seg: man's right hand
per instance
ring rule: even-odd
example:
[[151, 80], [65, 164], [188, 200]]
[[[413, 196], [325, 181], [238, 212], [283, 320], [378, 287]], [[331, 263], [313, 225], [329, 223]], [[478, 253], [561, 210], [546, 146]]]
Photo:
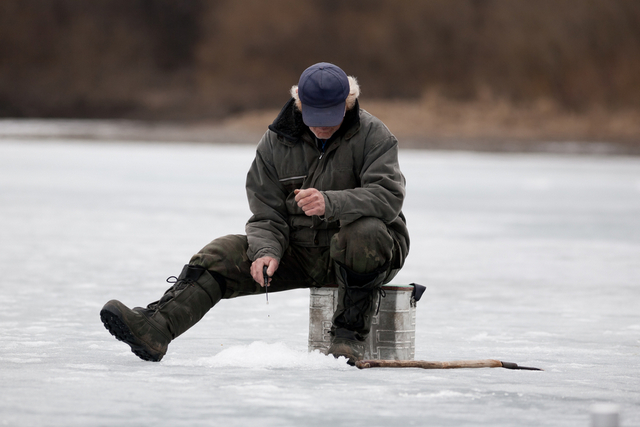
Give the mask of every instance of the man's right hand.
[[272, 277], [278, 268], [279, 264], [278, 260], [269, 256], [265, 256], [257, 259], [252, 263], [250, 271], [253, 279], [263, 287], [264, 287], [263, 267], [267, 265], [267, 274], [269, 277], [269, 284]]
[[294, 190], [295, 200], [300, 208], [302, 209], [307, 216], [312, 216], [314, 215], [321, 216], [325, 214], [325, 204], [324, 195], [318, 190], [314, 188], [309, 188], [307, 189], [298, 189]]

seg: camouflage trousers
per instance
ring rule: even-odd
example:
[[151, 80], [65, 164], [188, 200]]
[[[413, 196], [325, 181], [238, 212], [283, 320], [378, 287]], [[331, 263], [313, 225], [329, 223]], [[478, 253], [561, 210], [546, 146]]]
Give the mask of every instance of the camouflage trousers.
[[[405, 259], [406, 254], [399, 254], [400, 248], [385, 224], [381, 220], [374, 218], [362, 218], [337, 230], [330, 240], [330, 246], [306, 246], [290, 244], [283, 255], [269, 287], [269, 293], [301, 288], [319, 287], [336, 282], [334, 270], [336, 261], [357, 273], [368, 273], [385, 268], [387, 276], [384, 283], [388, 283], [397, 273], [402, 266], [393, 260]], [[226, 279], [226, 291], [223, 298], [227, 298], [264, 293], [264, 288], [254, 281], [250, 273], [251, 261], [247, 255], [248, 244], [246, 235], [228, 235], [214, 240], [191, 258], [190, 264], [203, 267], [219, 274]]]

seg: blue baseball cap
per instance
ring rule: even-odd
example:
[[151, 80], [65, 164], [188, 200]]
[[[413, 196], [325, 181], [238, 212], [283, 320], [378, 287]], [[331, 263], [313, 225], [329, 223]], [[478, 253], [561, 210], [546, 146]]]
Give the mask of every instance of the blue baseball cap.
[[302, 73], [298, 85], [298, 95], [302, 105], [302, 115], [304, 123], [310, 127], [326, 127], [335, 126], [341, 123], [345, 114], [346, 99], [349, 93], [349, 81], [345, 72], [337, 66], [330, 63], [323, 62], [312, 65]]

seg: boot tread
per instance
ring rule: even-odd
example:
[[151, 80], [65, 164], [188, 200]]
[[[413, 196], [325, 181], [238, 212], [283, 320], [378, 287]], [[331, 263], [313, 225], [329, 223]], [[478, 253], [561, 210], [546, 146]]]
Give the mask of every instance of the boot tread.
[[163, 355], [156, 352], [150, 351], [146, 345], [142, 341], [135, 337], [128, 326], [122, 320], [118, 315], [108, 310], [104, 309], [100, 312], [101, 319], [106, 329], [117, 339], [129, 345], [133, 353], [140, 358], [146, 361], [158, 362], [162, 359]]

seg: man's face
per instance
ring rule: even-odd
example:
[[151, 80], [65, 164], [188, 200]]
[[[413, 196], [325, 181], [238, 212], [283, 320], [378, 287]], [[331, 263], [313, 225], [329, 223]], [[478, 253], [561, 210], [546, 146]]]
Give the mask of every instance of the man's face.
[[328, 127], [310, 127], [310, 129], [318, 139], [328, 139], [340, 128], [341, 124], [342, 123], [338, 124], [339, 125]]

